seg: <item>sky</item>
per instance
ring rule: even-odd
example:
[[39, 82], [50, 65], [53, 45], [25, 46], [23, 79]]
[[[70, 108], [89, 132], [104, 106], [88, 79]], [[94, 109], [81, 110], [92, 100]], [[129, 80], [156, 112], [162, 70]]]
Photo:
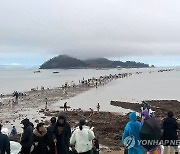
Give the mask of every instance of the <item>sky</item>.
[[62, 54], [66, 54], [77, 58], [84, 59], [99, 57], [105, 57], [111, 59], [116, 59], [124, 61], [129, 60], [133, 60], [153, 64], [157, 66], [180, 66], [180, 8], [179, 10], [180, 0], [94, 0], [22, 0], [0, 0], [0, 65], [39, 65], [50, 58]]

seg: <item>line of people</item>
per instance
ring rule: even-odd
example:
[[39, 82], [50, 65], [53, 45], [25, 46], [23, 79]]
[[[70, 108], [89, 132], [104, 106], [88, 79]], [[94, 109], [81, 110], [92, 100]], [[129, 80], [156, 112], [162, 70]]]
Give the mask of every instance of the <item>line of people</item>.
[[[43, 123], [38, 123], [35, 129], [34, 125], [27, 119], [22, 120], [21, 123], [23, 126], [23, 132], [20, 141], [21, 146], [22, 146], [20, 154], [40, 154], [38, 153], [45, 154], [66, 154], [73, 153], [94, 154], [98, 154], [99, 148], [98, 140], [95, 137], [93, 130], [88, 126], [86, 126], [86, 121], [84, 120], [80, 120], [78, 128], [77, 126], [73, 132], [72, 130], [69, 123], [67, 122], [66, 117], [64, 114], [60, 114], [58, 118], [54, 117], [51, 118], [51, 125], [46, 128]], [[9, 139], [6, 134], [0, 133], [0, 154], [10, 154], [11, 149], [10, 148], [10, 144]], [[0, 125], [0, 130], [2, 127], [2, 125]]]

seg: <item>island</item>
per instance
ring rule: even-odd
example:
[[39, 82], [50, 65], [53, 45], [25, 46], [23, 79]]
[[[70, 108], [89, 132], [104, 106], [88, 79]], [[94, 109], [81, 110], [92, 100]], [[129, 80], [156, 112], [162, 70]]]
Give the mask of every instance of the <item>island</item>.
[[67, 55], [60, 55], [55, 57], [43, 63], [40, 67], [40, 69], [58, 69], [56, 68], [65, 69], [71, 69], [88, 68], [148, 68], [150, 67], [149, 64], [139, 63], [141, 62], [129, 61], [124, 62], [120, 61], [116, 61], [110, 60], [106, 58], [97, 58], [85, 60], [79, 60], [81, 59], [71, 57]]

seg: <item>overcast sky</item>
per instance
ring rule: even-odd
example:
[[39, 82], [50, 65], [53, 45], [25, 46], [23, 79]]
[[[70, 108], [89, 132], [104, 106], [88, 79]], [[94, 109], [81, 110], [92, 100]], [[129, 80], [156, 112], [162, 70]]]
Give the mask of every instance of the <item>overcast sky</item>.
[[180, 0], [0, 0], [0, 64], [40, 64], [44, 61], [56, 55], [62, 54], [66, 54], [80, 58], [104, 57], [121, 60], [137, 60], [157, 65], [180, 65]]

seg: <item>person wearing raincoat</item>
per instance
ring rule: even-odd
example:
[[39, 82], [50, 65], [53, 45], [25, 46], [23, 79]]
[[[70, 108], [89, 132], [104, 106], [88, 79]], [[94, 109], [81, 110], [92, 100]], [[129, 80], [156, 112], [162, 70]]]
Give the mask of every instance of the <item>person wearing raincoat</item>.
[[[148, 109], [146, 107], [146, 109], [142, 111], [141, 116], [142, 114], [142, 120], [141, 121], [142, 125], [143, 125], [145, 121], [151, 118], [150, 114]], [[147, 152], [147, 154], [161, 154], [161, 148], [162, 147], [158, 146], [156, 148], [152, 150]], [[145, 152], [145, 149], [144, 150]]]
[[142, 119], [141, 122], [143, 126], [145, 120], [147, 120], [151, 118], [149, 112], [147, 108], [146, 109], [142, 111], [141, 116], [142, 114]]
[[122, 142], [124, 145], [128, 143], [127, 142], [128, 137], [132, 139], [131, 144], [132, 145], [128, 145], [128, 154], [143, 154], [143, 151], [141, 145], [139, 144], [140, 138], [140, 132], [142, 125], [138, 120], [137, 122], [136, 112], [131, 112], [129, 116], [130, 120], [126, 125], [124, 130], [122, 138]]

